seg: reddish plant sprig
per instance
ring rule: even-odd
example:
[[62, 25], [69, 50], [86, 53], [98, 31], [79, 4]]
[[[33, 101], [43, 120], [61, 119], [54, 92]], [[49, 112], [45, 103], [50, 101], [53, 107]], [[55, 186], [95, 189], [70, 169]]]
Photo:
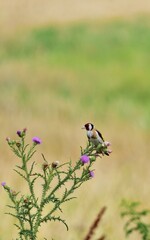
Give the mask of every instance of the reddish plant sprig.
[[[106, 210], [106, 209], [105, 205], [100, 211], [93, 223], [90, 228], [88, 233], [84, 239], [85, 240], [91, 240], [93, 235], [94, 235], [96, 229], [100, 223], [103, 216]], [[104, 234], [103, 236], [98, 239], [100, 240], [104, 240], [105, 238]]]

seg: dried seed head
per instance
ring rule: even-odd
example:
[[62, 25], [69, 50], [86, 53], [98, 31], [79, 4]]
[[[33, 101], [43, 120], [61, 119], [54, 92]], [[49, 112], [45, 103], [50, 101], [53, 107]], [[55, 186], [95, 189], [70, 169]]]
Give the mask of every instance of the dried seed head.
[[27, 132], [27, 128], [24, 128], [23, 131], [25, 134]]
[[10, 137], [6, 137], [6, 140], [9, 144], [11, 141]]
[[18, 140], [16, 143], [16, 145], [19, 149], [21, 145], [21, 144]]
[[14, 197], [15, 196], [17, 195], [16, 191], [12, 190], [11, 189], [11, 193]]
[[29, 199], [27, 198], [25, 198], [24, 201], [25, 204], [28, 204], [29, 203]]
[[48, 167], [49, 165], [46, 163], [45, 162], [42, 166], [42, 169], [45, 171]]
[[59, 164], [59, 161], [56, 161], [52, 163], [52, 168], [57, 168]]

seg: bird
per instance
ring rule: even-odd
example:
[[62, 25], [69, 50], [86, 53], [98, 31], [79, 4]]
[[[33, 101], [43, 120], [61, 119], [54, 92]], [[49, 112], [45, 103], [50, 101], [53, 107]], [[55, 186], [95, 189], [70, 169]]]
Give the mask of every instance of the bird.
[[111, 145], [110, 144], [109, 142], [105, 142], [105, 141], [101, 133], [96, 129], [95, 130], [94, 124], [90, 123], [87, 123], [81, 128], [84, 129], [87, 131], [87, 135], [89, 142], [92, 142], [96, 148], [97, 147], [99, 146], [97, 145], [101, 144], [104, 149], [100, 149], [102, 148], [96, 150], [97, 155], [98, 154], [102, 153], [102, 155], [106, 155], [109, 156], [109, 155], [112, 151], [107, 149], [107, 146]]
[[81, 128], [84, 129], [87, 131], [87, 135], [89, 142], [91, 142], [96, 146], [100, 145], [98, 144], [103, 144], [105, 142], [103, 137], [101, 133], [96, 129], [95, 130], [94, 124], [90, 123], [87, 123]]

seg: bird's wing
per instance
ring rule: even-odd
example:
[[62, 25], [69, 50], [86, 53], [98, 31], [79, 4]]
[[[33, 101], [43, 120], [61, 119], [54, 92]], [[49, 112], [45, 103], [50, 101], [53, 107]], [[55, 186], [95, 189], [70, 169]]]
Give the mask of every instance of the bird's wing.
[[96, 130], [98, 134], [98, 135], [104, 142], [104, 139], [101, 133], [97, 130]]

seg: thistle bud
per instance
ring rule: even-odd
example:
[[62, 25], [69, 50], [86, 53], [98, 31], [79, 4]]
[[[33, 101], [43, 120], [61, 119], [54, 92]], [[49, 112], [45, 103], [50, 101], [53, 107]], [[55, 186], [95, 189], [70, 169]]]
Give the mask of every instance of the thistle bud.
[[96, 158], [95, 156], [91, 156], [90, 159], [91, 162], [93, 162], [97, 159]]
[[19, 130], [18, 129], [16, 133], [21, 139], [22, 135], [22, 132]]
[[101, 150], [102, 148], [103, 146], [104, 148], [104, 143], [100, 144], [98, 144], [97, 149], [97, 150]]

